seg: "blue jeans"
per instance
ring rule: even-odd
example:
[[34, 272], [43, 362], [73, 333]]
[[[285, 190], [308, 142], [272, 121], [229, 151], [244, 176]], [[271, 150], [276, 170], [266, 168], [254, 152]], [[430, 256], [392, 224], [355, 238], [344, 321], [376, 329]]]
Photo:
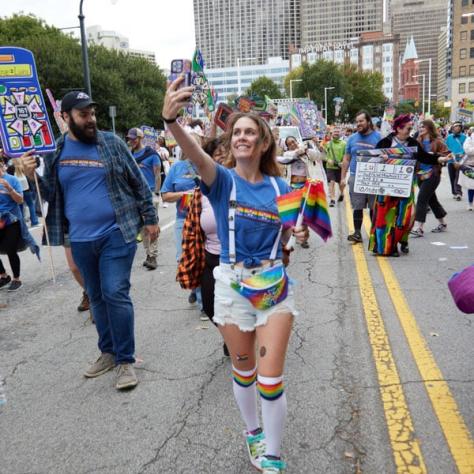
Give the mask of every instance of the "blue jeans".
[[98, 240], [87, 242], [71, 242], [72, 255], [84, 279], [85, 289], [90, 300], [92, 312], [99, 337], [98, 345], [100, 352], [114, 354], [116, 363], [134, 363], [135, 344], [134, 339], [134, 312], [132, 302], [129, 295], [131, 269], [137, 246], [135, 241], [127, 244], [124, 240], [120, 230], [116, 229]]
[[[22, 193], [24, 194], [23, 195], [24, 201], [28, 207], [30, 214], [31, 225], [33, 226], [38, 225], [38, 219], [36, 213], [35, 193], [31, 190], [27, 190]], [[24, 204], [21, 204], [20, 207], [23, 215], [24, 217]]]

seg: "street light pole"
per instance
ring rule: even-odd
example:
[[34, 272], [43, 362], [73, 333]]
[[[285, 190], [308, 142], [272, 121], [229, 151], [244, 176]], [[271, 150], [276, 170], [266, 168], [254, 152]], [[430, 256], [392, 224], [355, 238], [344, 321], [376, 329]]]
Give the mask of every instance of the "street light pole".
[[303, 82], [303, 80], [301, 79], [291, 79], [290, 82], [290, 100], [294, 99], [293, 98], [293, 93], [292, 86], [293, 82]]
[[325, 122], [327, 126], [328, 111], [327, 106], [327, 90], [335, 89], [335, 87], [325, 87], [324, 90], [325, 108]]
[[431, 116], [431, 93], [432, 73], [432, 58], [424, 58], [426, 59], [421, 59], [414, 62], [418, 63], [426, 61], [430, 62], [429, 63], [428, 80], [428, 115]]
[[423, 77], [422, 78], [422, 113], [424, 118], [425, 116], [425, 74], [420, 74], [422, 75], [414, 75], [413, 78]]
[[84, 87], [88, 95], [92, 98], [91, 90], [90, 73], [89, 69], [88, 52], [87, 40], [86, 35], [84, 22], [83, 5], [83, 0], [80, 0], [79, 16], [78, 16], [80, 23], [81, 42], [82, 54], [83, 69], [84, 81]]

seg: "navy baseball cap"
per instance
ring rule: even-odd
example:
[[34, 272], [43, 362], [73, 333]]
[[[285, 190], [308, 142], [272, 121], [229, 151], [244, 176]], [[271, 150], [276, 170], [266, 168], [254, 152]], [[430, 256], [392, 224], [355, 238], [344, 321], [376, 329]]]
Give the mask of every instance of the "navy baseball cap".
[[78, 109], [82, 109], [92, 105], [97, 105], [97, 103], [92, 100], [86, 92], [80, 91], [71, 91], [64, 96], [61, 102], [61, 112], [70, 112], [73, 108]]
[[143, 138], [144, 136], [143, 131], [139, 128], [133, 128], [129, 130], [126, 137], [132, 139]]

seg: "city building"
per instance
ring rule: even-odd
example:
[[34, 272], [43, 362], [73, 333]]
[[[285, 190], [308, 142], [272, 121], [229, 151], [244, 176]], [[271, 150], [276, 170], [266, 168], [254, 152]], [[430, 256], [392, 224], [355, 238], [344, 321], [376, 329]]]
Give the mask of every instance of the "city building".
[[432, 82], [431, 93], [435, 101], [438, 90], [438, 40], [440, 28], [447, 25], [448, 13], [448, 0], [391, 0], [390, 9], [392, 32], [400, 35], [400, 44], [404, 45], [413, 35], [420, 63], [419, 74], [426, 74], [426, 80], [428, 83], [429, 67], [428, 58], [431, 58], [432, 64], [432, 73], [431, 78]]
[[193, 0], [196, 44], [201, 49], [207, 68], [236, 68], [240, 65], [251, 64], [257, 64], [264, 65], [269, 57], [281, 57], [288, 60], [288, 51], [290, 45], [300, 46], [300, 0]]
[[384, 79], [383, 90], [385, 96], [393, 102], [398, 102], [399, 78], [399, 49], [400, 43], [399, 36], [380, 31], [360, 33], [359, 36], [344, 42], [328, 42], [305, 46], [298, 49], [294, 48], [290, 49], [290, 70], [300, 66], [303, 62], [314, 63], [320, 59], [328, 60], [340, 64], [352, 64], [358, 66], [361, 70], [381, 73]]
[[425, 90], [424, 92], [420, 86], [420, 76], [424, 76], [419, 71], [418, 56], [413, 36], [407, 41], [404, 54], [401, 61], [400, 72], [400, 101], [404, 101], [411, 100], [416, 101], [426, 99], [422, 94], [426, 94], [426, 81], [422, 82], [422, 86], [425, 86]]
[[265, 76], [269, 78], [278, 84], [283, 92], [283, 80], [289, 71], [289, 61], [285, 60], [280, 57], [268, 58], [267, 63], [262, 65], [239, 65], [239, 67], [234, 67], [206, 69], [205, 72], [207, 78], [214, 88], [218, 95], [218, 102], [225, 102], [229, 96], [244, 94], [246, 90], [254, 80], [260, 77]]
[[87, 28], [87, 39], [89, 44], [96, 44], [104, 46], [105, 48], [120, 51], [131, 56], [145, 59], [155, 65], [156, 63], [155, 53], [148, 51], [134, 49], [130, 49], [129, 44], [129, 39], [114, 31], [110, 30], [102, 30], [100, 25], [95, 25]]
[[439, 34], [438, 39], [438, 52], [437, 91], [436, 93], [438, 102], [443, 103], [447, 101], [449, 97], [447, 84], [448, 70], [448, 51], [451, 51], [448, 47], [448, 27], [442, 27]]
[[457, 119], [469, 122], [474, 120], [473, 112], [474, 110], [474, 6], [472, 0], [451, 0], [452, 13], [450, 25], [451, 29], [450, 34], [451, 64], [449, 80], [451, 93], [452, 119]]
[[384, 7], [384, 0], [301, 0], [301, 46], [305, 47], [319, 43], [336, 42], [347, 42], [363, 33], [382, 31]]

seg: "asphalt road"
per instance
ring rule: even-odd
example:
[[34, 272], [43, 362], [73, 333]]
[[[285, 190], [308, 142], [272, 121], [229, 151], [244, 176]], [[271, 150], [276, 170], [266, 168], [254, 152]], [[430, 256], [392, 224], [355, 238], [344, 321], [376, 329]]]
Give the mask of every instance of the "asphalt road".
[[[449, 198], [447, 179], [443, 179], [440, 196], [448, 211], [448, 233], [431, 235], [410, 242], [410, 255], [384, 261], [394, 273], [397, 282], [387, 282], [376, 257], [356, 251], [347, 242], [347, 218], [344, 204], [330, 210], [335, 236], [325, 245], [313, 234], [309, 250], [298, 249], [293, 255], [289, 273], [296, 279], [299, 310], [289, 348], [285, 379], [290, 414], [282, 448], [290, 473], [364, 473], [427, 472], [441, 474], [474, 472], [472, 436], [474, 432], [474, 317], [461, 314], [454, 306], [445, 283], [451, 275], [474, 261], [474, 213], [466, 212], [466, 202], [458, 203]], [[173, 207], [160, 211], [161, 222], [165, 229], [160, 237], [159, 266], [153, 273], [142, 268], [143, 250], [140, 246], [132, 274], [132, 293], [136, 314], [137, 368], [141, 383], [133, 392], [119, 393], [114, 388], [114, 372], [89, 381], [81, 376], [85, 367], [97, 357], [95, 328], [87, 320], [87, 315], [75, 312], [81, 293], [69, 274], [61, 247], [53, 250], [58, 283], [51, 283], [46, 248], [41, 265], [28, 253], [21, 254], [23, 287], [18, 293], [0, 292], [0, 303], [8, 303], [7, 309], [0, 310], [0, 373], [6, 381], [7, 402], [0, 414], [0, 470], [1, 474], [64, 473], [252, 473], [241, 434], [243, 427], [232, 396], [229, 360], [223, 356], [220, 335], [210, 323], [200, 321], [198, 308], [187, 303], [187, 293], [176, 284], [172, 223]], [[422, 456], [411, 456], [396, 440], [406, 435], [393, 429], [394, 418], [413, 428], [405, 441], [416, 444]], [[398, 374], [399, 382], [383, 382], [387, 370]], [[390, 406], [386, 390], [403, 394]], [[392, 300], [389, 291], [396, 292], [398, 286], [403, 296]], [[370, 284], [376, 293], [373, 301], [360, 295], [370, 295]], [[433, 215], [428, 215], [427, 229], [435, 226]], [[365, 280], [360, 278], [365, 260], [368, 271]], [[407, 327], [411, 313], [416, 327]]]

